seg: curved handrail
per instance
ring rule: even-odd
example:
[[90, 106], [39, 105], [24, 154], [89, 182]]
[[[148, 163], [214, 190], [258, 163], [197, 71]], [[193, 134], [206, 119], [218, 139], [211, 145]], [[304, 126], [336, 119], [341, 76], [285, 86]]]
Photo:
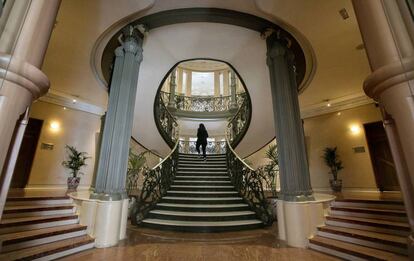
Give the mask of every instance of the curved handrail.
[[[251, 106], [248, 106], [249, 104], [247, 99], [244, 99], [242, 103], [235, 114], [234, 113], [233, 117], [228, 120], [228, 122], [226, 130], [226, 138], [229, 138], [233, 147], [236, 147], [243, 137], [247, 131], [247, 129], [250, 123], [251, 115]], [[239, 131], [238, 133], [227, 133], [227, 131], [234, 130], [234, 123], [237, 123], [237, 118], [239, 117], [242, 119], [244, 118], [244, 120], [245, 121], [241, 120], [242, 124], [244, 121], [244, 123], [242, 127]]]
[[254, 171], [256, 171], [253, 168], [246, 163], [245, 162], [234, 150], [232, 147], [230, 142], [228, 138], [228, 129], [226, 129], [226, 134], [225, 136], [226, 142], [230, 151], [234, 154], [236, 158], [244, 164], [244, 166], [248, 168], [249, 170]]
[[162, 97], [161, 93], [158, 93], [156, 97], [156, 101], [154, 104], [154, 116], [157, 127], [161, 135], [166, 143], [173, 149], [176, 137], [176, 133], [178, 128], [178, 123], [175, 117], [171, 113], [165, 105], [164, 101]]
[[170, 153], [159, 163], [151, 169], [143, 173], [144, 180], [141, 192], [139, 197], [135, 197], [136, 201], [132, 209], [131, 220], [132, 224], [136, 225], [142, 222], [142, 221], [148, 213], [167, 192], [169, 189], [172, 183], [176, 173], [178, 165], [178, 161], [179, 135], [179, 130], [177, 130], [175, 137], [176, 141], [174, 146]]
[[227, 159], [228, 173], [233, 184], [236, 189], [254, 211], [259, 219], [266, 225], [271, 225], [273, 221], [272, 211], [264, 193], [262, 182], [262, 174], [259, 170], [255, 170], [243, 161], [234, 150], [229, 139], [228, 130], [226, 130], [226, 138], [227, 146], [226, 153]]

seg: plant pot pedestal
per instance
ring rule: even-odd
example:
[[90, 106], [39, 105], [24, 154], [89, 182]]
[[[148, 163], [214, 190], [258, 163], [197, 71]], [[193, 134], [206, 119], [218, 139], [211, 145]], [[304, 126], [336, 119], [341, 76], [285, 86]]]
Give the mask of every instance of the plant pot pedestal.
[[276, 221], [277, 219], [277, 204], [278, 198], [276, 197], [268, 197], [267, 200], [271, 209], [272, 213], [273, 220]]

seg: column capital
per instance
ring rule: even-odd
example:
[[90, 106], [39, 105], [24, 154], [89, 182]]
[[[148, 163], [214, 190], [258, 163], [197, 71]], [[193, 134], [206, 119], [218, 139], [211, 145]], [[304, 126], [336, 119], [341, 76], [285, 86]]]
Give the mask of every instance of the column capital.
[[118, 40], [123, 48], [125, 52], [129, 52], [135, 54], [139, 52], [143, 53], [142, 52], [142, 48], [143, 36], [141, 32], [135, 27], [131, 26], [128, 26], [122, 29], [122, 33], [119, 37]]

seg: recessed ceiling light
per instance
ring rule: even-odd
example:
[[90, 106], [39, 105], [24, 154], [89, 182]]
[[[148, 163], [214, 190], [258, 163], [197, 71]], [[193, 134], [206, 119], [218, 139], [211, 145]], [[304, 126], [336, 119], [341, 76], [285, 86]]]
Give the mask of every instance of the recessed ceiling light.
[[62, 108], [65, 110], [68, 108], [64, 107]]
[[327, 107], [331, 107], [331, 104], [329, 103], [328, 102]]
[[337, 115], [340, 116], [341, 114], [341, 112], [338, 112]]
[[349, 17], [349, 15], [346, 9], [344, 8], [343, 8], [339, 10], [339, 13], [344, 20], [348, 19]]
[[73, 99], [72, 102], [75, 103], [78, 101], [75, 99]]

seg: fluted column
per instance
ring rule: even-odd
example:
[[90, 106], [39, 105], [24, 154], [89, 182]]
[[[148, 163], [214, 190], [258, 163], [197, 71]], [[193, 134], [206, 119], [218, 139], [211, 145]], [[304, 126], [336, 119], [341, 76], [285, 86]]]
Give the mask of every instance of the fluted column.
[[304, 135], [298, 100], [298, 94], [294, 63], [294, 55], [286, 46], [283, 40], [278, 40], [275, 33], [267, 38], [267, 64], [269, 69], [273, 103], [274, 118], [276, 133], [276, 138], [278, 142], [281, 191], [281, 199], [285, 201], [304, 201], [313, 199], [308, 164], [306, 155]]
[[234, 71], [231, 71], [230, 74], [230, 96], [231, 94], [230, 101], [230, 109], [233, 110], [237, 110], [236, 95], [237, 80], [236, 75]]
[[168, 107], [171, 110], [175, 110], [176, 108], [175, 99], [176, 85], [177, 87], [176, 80], [176, 76], [177, 70], [178, 69], [174, 68], [171, 73], [170, 76], [170, 91]]
[[220, 71], [215, 71], [214, 74], [214, 95], [215, 97], [219, 97], [220, 95]]
[[191, 96], [192, 88], [192, 71], [188, 70], [186, 76], [187, 76], [186, 81], [186, 94], [184, 95], [188, 96]]
[[135, 29], [129, 27], [123, 30], [123, 42], [115, 51], [116, 56], [114, 69], [110, 86], [108, 109], [105, 119], [96, 180], [95, 193], [90, 196], [93, 198], [98, 198], [102, 200], [120, 200], [126, 197], [125, 189], [129, 144], [131, 136], [133, 116], [136, 95], [139, 67], [142, 60], [142, 35]]
[[414, 23], [407, 3], [410, 1], [398, 0], [393, 1], [375, 0], [353, 0], [353, 4], [372, 72], [364, 82], [364, 90], [367, 95], [378, 101], [382, 109], [385, 127], [392, 154], [395, 162], [397, 174], [412, 234], [408, 237], [410, 257], [414, 259], [414, 168], [413, 156], [414, 152]]
[[228, 96], [229, 94], [229, 72], [230, 71], [226, 70], [222, 72], [223, 74], [223, 96]]
[[181, 68], [177, 68], [177, 93], [182, 94], [183, 90], [182, 91], [183, 85], [183, 69]]
[[9, 184], [4, 181], [11, 179], [12, 171], [6, 171], [6, 165], [8, 170], [14, 170], [14, 165], [8, 164], [13, 152], [20, 147], [21, 140], [16, 139], [16, 133], [24, 131], [26, 125], [19, 125], [20, 120], [28, 109], [33, 101], [37, 99], [48, 91], [50, 84], [48, 77], [40, 70], [45, 54], [59, 7], [61, 0], [38, 0], [36, 1], [7, 1], [7, 9], [4, 14], [0, 19], [0, 111], [0, 186], [1, 193], [0, 200], [0, 211], [4, 204], [6, 197]]

